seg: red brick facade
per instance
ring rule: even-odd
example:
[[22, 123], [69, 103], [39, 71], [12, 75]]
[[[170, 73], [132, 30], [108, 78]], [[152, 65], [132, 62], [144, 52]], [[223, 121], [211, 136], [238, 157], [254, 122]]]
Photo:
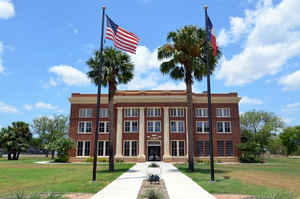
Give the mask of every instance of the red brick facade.
[[[160, 141], [160, 156], [161, 160], [170, 161], [185, 161], [187, 158], [187, 136], [186, 95], [185, 91], [118, 91], [115, 98], [114, 113], [115, 124], [114, 141], [115, 153], [118, 157], [128, 161], [143, 161], [148, 160], [148, 141]], [[233, 149], [233, 154], [229, 156], [225, 155], [219, 158], [226, 159], [235, 159], [238, 155], [236, 146], [240, 143], [239, 108], [238, 103], [240, 99], [235, 92], [226, 94], [212, 94], [212, 100], [213, 137], [214, 145], [214, 155], [218, 157], [218, 148], [217, 141], [232, 141]], [[74, 93], [70, 99], [71, 104], [70, 127], [69, 136], [74, 142], [83, 141], [90, 141], [90, 157], [94, 152], [94, 136], [96, 125], [96, 95], [90, 94], [82, 94]], [[195, 117], [195, 110], [194, 112], [194, 143], [195, 159], [208, 158], [204, 156], [197, 156], [197, 141], [208, 141], [208, 133], [196, 133], [196, 121], [208, 121], [208, 117]], [[138, 141], [136, 156], [124, 156], [124, 141], [133, 140]], [[207, 108], [207, 94], [193, 94], [193, 98], [194, 110], [198, 108]], [[172, 140], [184, 141], [184, 156], [172, 156]], [[79, 134], [78, 129], [79, 121], [92, 121], [92, 129], [91, 133], [85, 133]], [[170, 128], [171, 128], [170, 121], [173, 121], [184, 121], [184, 133], [171, 133]], [[138, 121], [137, 133], [129, 133], [124, 131], [124, 121]], [[217, 133], [217, 121], [227, 122], [231, 123], [231, 133]], [[160, 133], [149, 132], [147, 127], [148, 121], [160, 121]], [[184, 108], [184, 115], [181, 117], [171, 117], [169, 109], [174, 107], [179, 108]], [[216, 117], [216, 108], [229, 108], [230, 112], [230, 117]], [[79, 118], [79, 109], [92, 108], [92, 117], [84, 118]], [[147, 109], [152, 107], [160, 109], [160, 117], [147, 117]], [[139, 109], [137, 117], [126, 117], [124, 112], [126, 108], [134, 108]], [[77, 157], [77, 147], [69, 152], [74, 161], [77, 159], [85, 159], [88, 157]], [[107, 95], [102, 95], [102, 101], [101, 108], [107, 108]], [[104, 140], [108, 141], [109, 137], [108, 133], [104, 134], [99, 133], [99, 141]], [[121, 129], [118, 129], [118, 113], [122, 113], [122, 122]], [[122, 137], [121, 142], [121, 147], [119, 146], [119, 155], [116, 144], [118, 136]], [[109, 118], [100, 118], [100, 121], [109, 121]], [[169, 131], [165, 132], [165, 125], [169, 125]], [[143, 132], [139, 132], [141, 124], [143, 127]], [[144, 140], [140, 140], [141, 136], [140, 133], [143, 133]], [[142, 143], [144, 145], [143, 152], [140, 151]], [[122, 112], [118, 112], [121, 107]], [[169, 113], [168, 117], [164, 113]], [[164, 153], [169, 150], [169, 154]], [[166, 133], [170, 136], [165, 137]], [[227, 149], [225, 145], [225, 154]], [[166, 117], [170, 120], [166, 121]], [[143, 120], [143, 124], [139, 123]], [[170, 143], [165, 143], [167, 141]]]

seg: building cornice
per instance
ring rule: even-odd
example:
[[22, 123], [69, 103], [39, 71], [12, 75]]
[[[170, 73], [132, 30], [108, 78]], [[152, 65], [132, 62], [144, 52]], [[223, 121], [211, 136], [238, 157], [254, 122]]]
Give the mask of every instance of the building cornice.
[[[186, 91], [118, 91], [114, 98], [114, 104], [123, 103], [182, 103], [186, 103], [187, 98], [186, 97]], [[97, 94], [85, 94], [73, 93], [71, 98], [69, 100], [71, 104], [97, 104]], [[228, 93], [226, 94], [212, 94], [212, 103], [238, 103], [242, 99], [236, 95], [238, 93]], [[207, 93], [193, 93], [193, 103], [196, 104], [207, 103]], [[108, 104], [108, 94], [101, 94], [101, 104]]]

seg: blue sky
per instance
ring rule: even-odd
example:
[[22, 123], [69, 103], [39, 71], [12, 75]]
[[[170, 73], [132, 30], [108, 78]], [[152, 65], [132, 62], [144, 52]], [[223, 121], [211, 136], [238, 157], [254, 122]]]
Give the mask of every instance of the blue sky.
[[[121, 85], [118, 89], [185, 89], [184, 82], [170, 80], [167, 76], [162, 76], [159, 71], [159, 62], [156, 58], [157, 48], [165, 43], [167, 33], [186, 25], [192, 24], [204, 27], [204, 18], [203, 5], [209, 5], [208, 11], [214, 25], [218, 44], [221, 48], [223, 55], [212, 79], [212, 91], [217, 93], [228, 92], [237, 92], [242, 98], [240, 105], [240, 112], [245, 112], [252, 109], [271, 111], [283, 118], [287, 125], [295, 125], [300, 124], [300, 69], [299, 65], [300, 43], [300, 0], [212, 0], [166, 1], [150, 0], [112, 1], [80, 0], [73, 1], [49, 0], [38, 1], [34, 0], [0, 0], [0, 127], [4, 127], [15, 121], [21, 120], [31, 123], [33, 118], [43, 115], [63, 114], [68, 115], [70, 110], [68, 99], [72, 92], [95, 93], [96, 88], [85, 75], [88, 69], [85, 62], [99, 46], [100, 35], [101, 7], [104, 3], [107, 7], [107, 14], [117, 23], [124, 28], [138, 35], [141, 39], [136, 55], [131, 57], [135, 65], [135, 78], [127, 85]], [[194, 83], [194, 92], [203, 92], [206, 87], [206, 81]], [[111, 41], [106, 41], [105, 46], [111, 45]]]

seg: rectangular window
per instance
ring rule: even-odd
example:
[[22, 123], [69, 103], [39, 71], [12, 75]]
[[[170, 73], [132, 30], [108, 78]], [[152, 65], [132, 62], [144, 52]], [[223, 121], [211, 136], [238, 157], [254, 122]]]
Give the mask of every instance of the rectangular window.
[[184, 156], [184, 141], [173, 141], [171, 142], [172, 144], [172, 156]]
[[133, 121], [131, 122], [132, 126], [132, 131], [130, 132], [137, 132], [138, 130], [138, 122], [137, 121]]
[[210, 154], [209, 147], [209, 141], [205, 141], [205, 156], [208, 156]]
[[170, 129], [172, 133], [183, 133], [184, 131], [184, 121], [171, 121], [170, 124]]
[[161, 122], [159, 121], [148, 121], [147, 125], [148, 123], [147, 131], [150, 132], [154, 132], [158, 133], [161, 132]]
[[77, 156], [89, 156], [90, 154], [90, 141], [78, 141], [77, 146]]
[[92, 131], [92, 122], [88, 121], [83, 121], [85, 122], [79, 122], [78, 125], [78, 132], [81, 133], [91, 133]]
[[124, 156], [129, 156], [130, 154], [130, 142], [129, 141], [125, 141], [124, 144]]
[[178, 142], [179, 144], [179, 156], [184, 156], [184, 141], [180, 141]]
[[217, 141], [217, 152], [218, 156], [224, 156], [225, 152], [224, 151], [224, 141]]
[[110, 142], [109, 141], [105, 141], [105, 155], [108, 156], [109, 156], [109, 152], [110, 150], [109, 151], [110, 147], [109, 149], [110, 145]]
[[98, 156], [104, 156], [104, 142], [103, 141], [99, 141], [98, 144]]
[[125, 132], [130, 132], [130, 130], [131, 122], [127, 121], [126, 121], [124, 126], [126, 126], [124, 128]]
[[210, 124], [206, 121], [197, 121], [196, 124], [196, 129], [198, 133], [208, 133], [209, 131], [209, 125], [207, 124]]
[[124, 124], [124, 131], [127, 133], [137, 133], [138, 131], [138, 122], [136, 121], [125, 121]]
[[108, 116], [108, 109], [106, 108], [100, 108], [99, 113], [99, 117], [102, 118], [107, 118]]
[[109, 122], [107, 121], [100, 121], [99, 124], [99, 133], [109, 133]]
[[216, 108], [216, 116], [219, 117], [230, 117], [230, 108]]
[[172, 156], [177, 156], [177, 141], [172, 141]]
[[131, 156], [137, 156], [137, 141], [132, 141], [131, 144]]
[[184, 117], [184, 108], [171, 108], [169, 109], [170, 117]]
[[223, 132], [223, 122], [217, 122], [217, 132]]
[[124, 108], [125, 117], [138, 117], [139, 110], [136, 108], [126, 108], [125, 110]]
[[196, 151], [197, 155], [196, 153], [197, 156], [202, 156], [203, 154], [203, 141], [197, 141], [196, 145], [197, 149]]
[[233, 132], [231, 130], [231, 122], [224, 122], [218, 121], [217, 124], [217, 132], [220, 133], [229, 133]]
[[147, 117], [160, 117], [160, 108], [148, 108], [147, 111]]
[[85, 143], [84, 152], [84, 156], [89, 156], [90, 154], [90, 141], [86, 141]]
[[233, 145], [232, 141], [226, 141], [226, 156], [233, 156]]
[[198, 117], [208, 117], [208, 109], [206, 108], [198, 108], [196, 109], [195, 110], [195, 116]]
[[137, 141], [125, 141], [124, 144], [124, 156], [137, 156], [137, 152], [138, 146]]
[[82, 141], [78, 141], [77, 146], [77, 156], [83, 156], [83, 142]]
[[91, 118], [92, 116], [92, 108], [82, 108], [80, 109], [79, 110], [79, 117], [82, 118]]

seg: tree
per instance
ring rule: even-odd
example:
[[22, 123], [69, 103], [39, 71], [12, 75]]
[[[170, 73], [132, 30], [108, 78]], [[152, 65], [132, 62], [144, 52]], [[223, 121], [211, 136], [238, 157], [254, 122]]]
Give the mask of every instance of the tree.
[[213, 56], [213, 50], [211, 46], [209, 46], [209, 71], [207, 71], [205, 63], [205, 57], [206, 53], [205, 49], [206, 33], [203, 29], [191, 25], [189, 26], [185, 26], [178, 30], [168, 33], [167, 39], [168, 43], [162, 46], [158, 50], [158, 59], [164, 62], [160, 66], [160, 71], [164, 74], [169, 74], [173, 80], [184, 80], [186, 85], [187, 100], [188, 114], [187, 112], [188, 122], [188, 141], [189, 145], [188, 152], [189, 170], [194, 171], [194, 146], [193, 131], [194, 133], [193, 116], [192, 87], [194, 79], [199, 81], [203, 80], [201, 79], [209, 73], [213, 72], [219, 59], [221, 54], [219, 50], [217, 53], [217, 56]]
[[292, 155], [290, 154], [295, 153], [300, 145], [300, 126], [297, 126], [293, 127], [289, 127], [284, 129], [283, 132], [279, 136], [281, 140], [282, 143], [286, 149], [287, 155]]
[[[109, 132], [110, 132], [109, 141], [109, 170], [114, 172], [114, 116], [114, 111], [113, 102], [115, 93], [117, 89], [117, 85], [121, 84], [125, 84], [129, 82], [129, 81], [133, 79], [133, 74], [134, 66], [131, 62], [130, 57], [126, 54], [122, 52], [111, 47], [104, 48], [102, 59], [103, 59], [101, 83], [104, 87], [108, 87], [109, 94], [108, 95], [109, 104], [108, 115], [110, 119]], [[92, 57], [87, 61], [87, 65], [89, 66], [91, 70], [88, 75], [93, 81], [97, 86], [99, 78], [98, 70], [100, 63], [100, 52], [96, 51], [93, 57]]]
[[43, 148], [46, 152], [48, 157], [48, 154], [50, 150], [51, 152], [51, 159], [54, 159], [55, 150], [56, 148], [56, 143], [55, 145], [56, 140], [67, 135], [69, 126], [68, 121], [68, 117], [67, 117], [63, 115], [54, 115], [53, 118], [52, 118], [45, 116], [40, 117], [34, 120], [33, 123], [32, 127], [34, 131], [39, 137], [41, 140]]
[[282, 129], [284, 125], [282, 119], [277, 116], [273, 113], [269, 112], [252, 110], [245, 113], [240, 116], [241, 131], [243, 137], [247, 138], [247, 142], [239, 145], [239, 150], [244, 153], [240, 159], [243, 162], [258, 162], [262, 161], [260, 157], [262, 153], [264, 154], [270, 144], [272, 137]]
[[14, 122], [13, 121], [12, 126], [8, 126], [7, 128], [2, 128], [1, 132], [0, 133], [0, 146], [4, 148], [3, 149], [7, 151], [8, 155], [8, 160], [18, 160], [19, 158], [20, 153], [27, 150], [30, 145], [31, 139], [32, 139], [32, 135], [29, 129], [29, 124], [19, 121], [18, 122]]
[[75, 145], [71, 139], [70, 138], [62, 137], [58, 139], [57, 139], [55, 143], [55, 149], [57, 152], [57, 158], [54, 160], [57, 162], [68, 162], [69, 158], [69, 153], [68, 155], [69, 150], [73, 148]]

